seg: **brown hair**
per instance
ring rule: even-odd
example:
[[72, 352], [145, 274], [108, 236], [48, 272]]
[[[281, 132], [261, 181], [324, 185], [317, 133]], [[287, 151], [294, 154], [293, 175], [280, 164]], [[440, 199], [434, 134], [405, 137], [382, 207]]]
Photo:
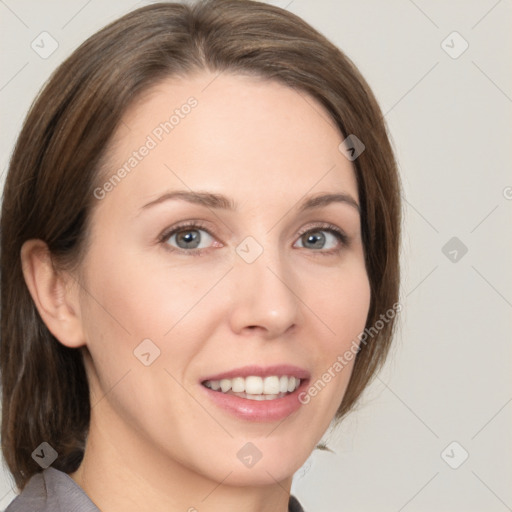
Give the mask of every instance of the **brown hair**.
[[[3, 455], [20, 491], [40, 467], [31, 457], [33, 450], [45, 440], [59, 453], [52, 466], [67, 473], [75, 472], [83, 458], [90, 417], [89, 389], [80, 349], [67, 348], [50, 333], [39, 315], [23, 277], [19, 251], [25, 241], [34, 238], [45, 241], [57, 269], [77, 269], [87, 247], [90, 215], [95, 203], [93, 191], [98, 182], [99, 166], [124, 112], [145, 89], [170, 76], [186, 76], [201, 70], [247, 74], [273, 79], [321, 101], [345, 137], [354, 133], [367, 147], [353, 163], [358, 183], [365, 261], [371, 288], [371, 302], [366, 327], [373, 328], [382, 313], [391, 309], [398, 299], [401, 202], [399, 177], [383, 117], [369, 86], [351, 61], [340, 50], [300, 18], [281, 8], [251, 0], [204, 0], [193, 5], [162, 3], [149, 5], [129, 13], [90, 37], [54, 72], [29, 111], [12, 156], [4, 188], [1, 221], [1, 347], [2, 420], [1, 433]], [[390, 345], [395, 322], [392, 318], [367, 342], [361, 343], [347, 391], [334, 418], [339, 421], [351, 408], [384, 361]]]

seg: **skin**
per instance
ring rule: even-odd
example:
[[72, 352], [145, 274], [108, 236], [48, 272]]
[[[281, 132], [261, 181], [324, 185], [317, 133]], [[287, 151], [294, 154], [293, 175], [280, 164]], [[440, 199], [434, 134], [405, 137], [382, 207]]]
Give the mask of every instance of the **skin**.
[[[309, 403], [279, 422], [248, 422], [220, 409], [206, 397], [199, 382], [205, 376], [249, 364], [294, 364], [310, 371], [312, 384], [346, 351], [364, 328], [370, 304], [370, 289], [364, 261], [359, 212], [353, 205], [337, 202], [300, 214], [297, 207], [307, 197], [321, 193], [343, 192], [359, 202], [353, 165], [338, 150], [342, 137], [322, 106], [312, 97], [266, 79], [222, 73], [219, 77], [205, 72], [186, 79], [168, 79], [158, 84], [127, 110], [110, 151], [106, 177], [110, 177], [145, 141], [154, 128], [192, 95], [199, 103], [117, 186], [97, 202], [91, 218], [91, 245], [76, 275], [53, 271], [44, 243], [34, 239], [23, 244], [22, 256], [25, 279], [44, 322], [60, 342], [69, 347], [84, 347], [86, 369], [91, 389], [91, 422], [84, 460], [72, 477], [103, 512], [160, 511], [202, 511], [286, 512], [293, 474], [301, 467], [330, 424], [347, 388], [353, 361], [340, 372]], [[209, 208], [178, 199], [140, 210], [165, 192], [178, 189], [222, 193], [238, 203], [238, 211]], [[193, 256], [194, 249], [179, 249], [176, 236], [159, 243], [159, 235], [174, 225], [187, 220], [201, 220], [213, 236], [200, 230], [202, 254]], [[160, 355], [149, 367], [142, 364], [132, 352], [147, 337], [160, 349]], [[234, 250], [249, 235], [264, 249], [260, 257], [249, 264]], [[240, 462], [236, 454], [249, 440], [262, 452], [262, 458], [250, 469]], [[323, 228], [322, 223], [333, 223], [350, 238], [347, 247]], [[311, 232], [326, 236], [312, 248], [307, 244]]]

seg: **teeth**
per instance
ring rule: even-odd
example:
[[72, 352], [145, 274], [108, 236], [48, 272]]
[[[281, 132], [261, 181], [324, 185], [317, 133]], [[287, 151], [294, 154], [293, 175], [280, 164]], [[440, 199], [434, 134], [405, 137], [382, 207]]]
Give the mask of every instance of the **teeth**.
[[231, 389], [232, 385], [232, 381], [229, 379], [224, 379], [220, 380], [220, 387], [222, 391], [223, 392], [225, 393]]
[[268, 376], [263, 378], [259, 376], [250, 376], [246, 377], [236, 377], [232, 379], [226, 379], [205, 381], [204, 385], [213, 390], [231, 394], [236, 393], [253, 396], [244, 396], [247, 398], [258, 400], [273, 399], [288, 392], [292, 392], [299, 387], [301, 380], [292, 376]]
[[267, 395], [272, 394], [278, 394], [280, 389], [279, 382], [280, 384], [280, 379], [276, 376], [268, 376], [263, 379], [263, 393]]
[[263, 394], [263, 378], [256, 376], [250, 376], [245, 378], [245, 392], [249, 394]]
[[288, 377], [284, 376], [283, 376], [281, 377], [280, 378], [279, 390], [280, 392], [284, 392], [286, 393], [288, 389]]
[[296, 379], [293, 376], [289, 378], [288, 383], [288, 392], [291, 392], [295, 390]]
[[232, 388], [233, 392], [244, 392], [245, 390], [245, 379], [240, 377], [239, 377], [232, 379]]

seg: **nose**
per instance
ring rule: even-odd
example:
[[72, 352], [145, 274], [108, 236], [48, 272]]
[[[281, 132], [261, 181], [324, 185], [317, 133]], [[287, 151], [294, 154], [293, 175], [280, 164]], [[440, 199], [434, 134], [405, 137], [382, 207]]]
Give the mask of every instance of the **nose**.
[[278, 250], [272, 250], [265, 249], [259, 257], [251, 263], [246, 262], [243, 258], [237, 256], [231, 276], [232, 282], [232, 299], [230, 319], [231, 329], [238, 334], [257, 333], [265, 339], [278, 338], [295, 328], [301, 322], [301, 301], [297, 292], [298, 281], [293, 272], [280, 255]]

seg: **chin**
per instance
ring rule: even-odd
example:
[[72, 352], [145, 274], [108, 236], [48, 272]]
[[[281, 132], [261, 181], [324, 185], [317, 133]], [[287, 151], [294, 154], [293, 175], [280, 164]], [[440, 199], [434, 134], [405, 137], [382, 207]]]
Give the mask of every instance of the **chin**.
[[314, 445], [313, 443], [307, 443], [308, 449], [303, 439], [298, 439], [294, 441], [290, 441], [289, 446], [284, 446], [281, 440], [267, 438], [244, 443], [242, 449], [236, 451], [236, 465], [231, 464], [232, 473], [229, 478], [231, 485], [267, 485], [289, 479], [298, 471], [310, 455]]
[[[278, 482], [284, 481], [293, 477], [294, 473], [302, 466], [302, 463], [297, 465], [290, 461], [267, 461], [265, 465], [262, 459], [252, 467], [236, 467], [231, 469], [232, 472], [226, 480], [226, 483], [233, 486], [261, 486], [274, 485]], [[226, 474], [217, 476], [221, 480], [228, 474]]]

